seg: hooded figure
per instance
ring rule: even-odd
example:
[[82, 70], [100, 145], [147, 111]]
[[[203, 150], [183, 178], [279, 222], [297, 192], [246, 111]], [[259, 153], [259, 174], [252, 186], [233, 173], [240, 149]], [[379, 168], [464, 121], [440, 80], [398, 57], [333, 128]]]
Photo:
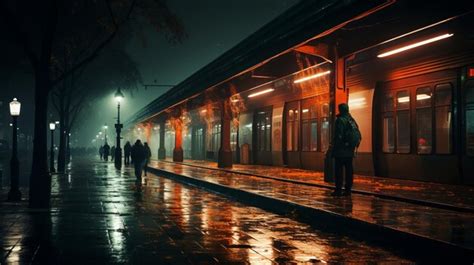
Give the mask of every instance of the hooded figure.
[[131, 149], [131, 158], [132, 158], [135, 170], [135, 175], [137, 179], [137, 183], [140, 178], [140, 184], [141, 182], [141, 177], [144, 164], [146, 156], [146, 152], [144, 147], [140, 140], [137, 140]]
[[[335, 190], [332, 195], [337, 196], [343, 195], [350, 196], [353, 182], [353, 157], [361, 139], [357, 123], [352, 117], [349, 112], [349, 106], [345, 103], [343, 103], [338, 106], [339, 113], [337, 116], [335, 123], [335, 129], [331, 144], [331, 151], [335, 161]], [[342, 194], [343, 174], [343, 167], [345, 170], [345, 190]]]
[[129, 165], [130, 163], [131, 147], [131, 145], [129, 141], [128, 140], [124, 146], [124, 160], [125, 165]]

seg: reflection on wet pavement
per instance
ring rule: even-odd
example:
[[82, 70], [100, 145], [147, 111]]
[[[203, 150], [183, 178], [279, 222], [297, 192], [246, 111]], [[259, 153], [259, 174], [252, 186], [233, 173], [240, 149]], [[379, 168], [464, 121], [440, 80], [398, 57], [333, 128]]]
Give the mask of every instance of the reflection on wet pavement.
[[331, 263], [348, 262], [353, 263], [384, 262], [397, 264], [410, 262], [394, 253], [341, 236], [316, 230], [305, 224], [252, 207], [246, 206], [190, 186], [185, 186], [151, 174], [142, 180], [142, 192], [137, 192], [129, 169], [121, 173], [115, 170], [112, 163], [92, 163], [88, 161], [77, 161], [69, 175], [53, 175], [53, 201], [51, 210], [28, 210], [25, 203], [15, 204], [2, 203], [0, 207], [0, 263], [83, 264], [207, 264], [222, 263], [246, 264]]
[[151, 165], [160, 169], [193, 178], [201, 179], [210, 182], [266, 196], [271, 198], [275, 198], [339, 214], [370, 223], [384, 226], [398, 230], [442, 241], [461, 246], [467, 249], [474, 249], [474, 214], [468, 213], [462, 213], [378, 198], [371, 196], [354, 194], [348, 198], [337, 198], [330, 196], [331, 190], [268, 179], [246, 175], [213, 170], [178, 164], [154, 161]]
[[[390, 178], [356, 175], [354, 179], [354, 189], [359, 191], [379, 194], [383, 195], [435, 203], [445, 205], [451, 205], [462, 208], [474, 209], [474, 187], [465, 185], [454, 185]], [[293, 168], [274, 166], [233, 164], [232, 169], [223, 169], [249, 174], [257, 174], [260, 176], [266, 176], [278, 179], [289, 180], [318, 185], [333, 188], [333, 184], [324, 182], [324, 176], [323, 172]], [[212, 161], [192, 160], [187, 159], [182, 163], [188, 165], [199, 166], [213, 169], [217, 169], [217, 163]], [[172, 162], [171, 159], [166, 161]]]

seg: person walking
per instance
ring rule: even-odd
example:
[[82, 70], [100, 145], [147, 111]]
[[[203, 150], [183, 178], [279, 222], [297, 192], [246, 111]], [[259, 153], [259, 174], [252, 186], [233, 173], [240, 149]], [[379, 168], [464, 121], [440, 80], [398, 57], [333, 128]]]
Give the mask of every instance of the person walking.
[[103, 160], [103, 157], [104, 149], [102, 145], [99, 147], [99, 152], [100, 160]]
[[108, 157], [110, 153], [110, 146], [106, 143], [108, 142], [106, 142], [103, 147], [104, 151], [103, 149], [103, 156], [105, 161], [108, 161]]
[[[331, 148], [332, 156], [335, 160], [335, 191], [331, 194], [334, 196], [350, 196], [353, 183], [353, 159], [362, 138], [357, 124], [349, 112], [349, 106], [345, 103], [343, 103], [338, 105], [339, 114], [337, 116], [335, 122], [335, 129], [331, 144]], [[344, 182], [343, 173], [343, 168], [345, 173], [345, 189], [342, 193], [343, 180]]]
[[135, 175], [137, 179], [137, 183], [141, 183], [141, 179], [143, 167], [146, 156], [146, 152], [144, 147], [140, 140], [136, 140], [135, 144], [132, 146], [131, 151], [131, 157], [133, 161], [135, 171]]
[[112, 146], [110, 151], [111, 153], [110, 152], [111, 157], [111, 161], [114, 161], [115, 155], [115, 146]]
[[125, 165], [129, 165], [130, 163], [131, 147], [131, 145], [129, 141], [128, 140], [124, 146], [124, 161]]
[[147, 167], [151, 157], [151, 150], [146, 141], [144, 144], [145, 154], [144, 171], [144, 175], [147, 176]]

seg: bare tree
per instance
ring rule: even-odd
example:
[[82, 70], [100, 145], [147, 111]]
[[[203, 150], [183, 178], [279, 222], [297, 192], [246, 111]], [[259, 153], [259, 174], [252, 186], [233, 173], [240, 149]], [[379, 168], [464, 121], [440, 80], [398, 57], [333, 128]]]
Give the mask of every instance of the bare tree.
[[[180, 41], [185, 35], [180, 21], [169, 9], [164, 0], [71, 0], [67, 1], [47, 0], [0, 0], [0, 19], [8, 32], [5, 36], [22, 48], [33, 69], [35, 82], [35, 122], [33, 148], [33, 159], [30, 179], [29, 200], [30, 207], [38, 208], [49, 207], [51, 186], [51, 177], [48, 171], [47, 162], [47, 120], [48, 96], [54, 87], [69, 77], [79, 69], [93, 61], [116, 37], [120, 29], [129, 24], [133, 27], [145, 23], [151, 23], [171, 41]], [[78, 39], [71, 48], [76, 50], [75, 54], [80, 54], [78, 61], [60, 75], [53, 75], [53, 58], [59, 55], [68, 41], [76, 38]]]

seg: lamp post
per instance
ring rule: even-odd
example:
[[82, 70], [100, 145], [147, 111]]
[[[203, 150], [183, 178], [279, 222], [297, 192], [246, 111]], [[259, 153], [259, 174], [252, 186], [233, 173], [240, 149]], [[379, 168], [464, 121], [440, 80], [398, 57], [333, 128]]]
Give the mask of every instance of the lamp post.
[[116, 132], [116, 143], [115, 154], [115, 158], [114, 163], [115, 161], [115, 168], [120, 169], [122, 165], [122, 151], [120, 146], [120, 142], [121, 136], [120, 137], [121, 130], [123, 126], [120, 122], [120, 104], [124, 97], [119, 88], [116, 92], [115, 95], [115, 99], [117, 103], [117, 123], [115, 124]]
[[103, 127], [104, 129], [104, 144], [107, 143], [107, 131], [108, 127], [105, 123]]
[[54, 122], [51, 122], [49, 125], [50, 130], [51, 134], [51, 140], [50, 157], [50, 171], [51, 173], [55, 172], [54, 163], [54, 133], [56, 125]]
[[11, 103], [10, 101], [10, 113], [12, 117], [12, 125], [13, 129], [12, 138], [12, 153], [10, 163], [10, 169], [11, 179], [10, 190], [8, 194], [8, 201], [17, 201], [21, 200], [21, 193], [19, 189], [19, 163], [17, 155], [17, 118], [20, 114], [21, 104], [15, 97]]

